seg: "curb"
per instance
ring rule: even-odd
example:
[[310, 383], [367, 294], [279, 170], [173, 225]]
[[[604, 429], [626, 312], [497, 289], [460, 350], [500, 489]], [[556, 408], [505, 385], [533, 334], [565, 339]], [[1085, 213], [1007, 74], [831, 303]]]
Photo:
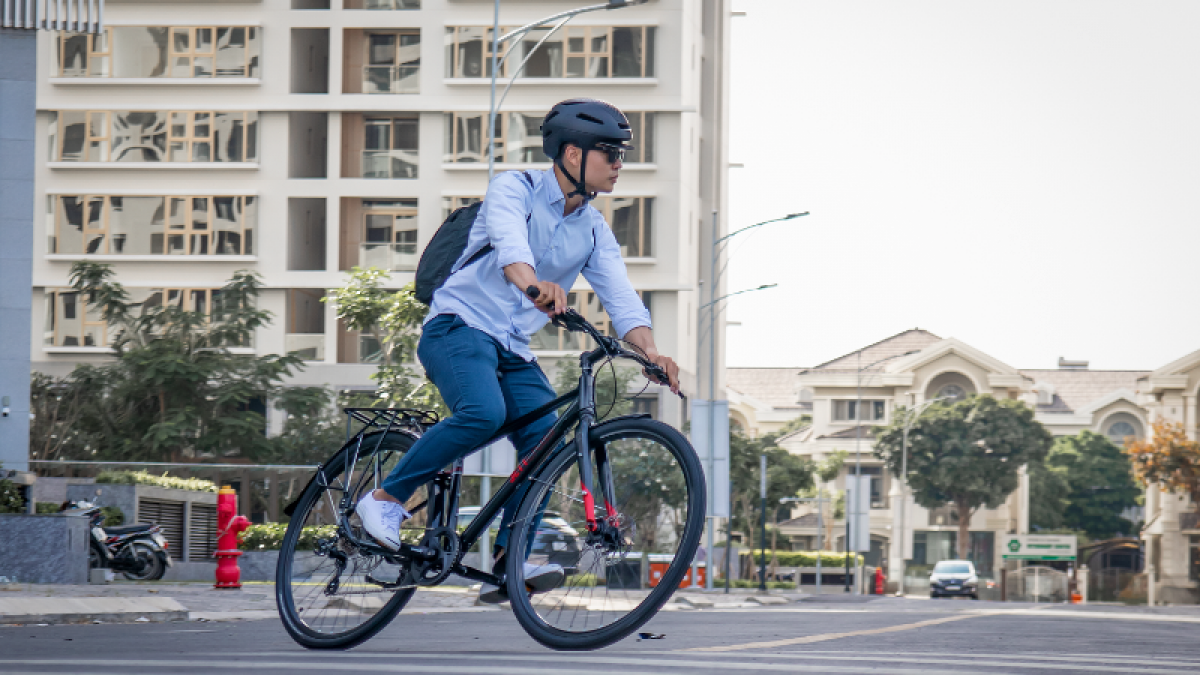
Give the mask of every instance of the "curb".
[[57, 624], [103, 622], [122, 623], [184, 621], [188, 619], [188, 611], [172, 598], [55, 598], [40, 597], [36, 598], [0, 598], [0, 624]]

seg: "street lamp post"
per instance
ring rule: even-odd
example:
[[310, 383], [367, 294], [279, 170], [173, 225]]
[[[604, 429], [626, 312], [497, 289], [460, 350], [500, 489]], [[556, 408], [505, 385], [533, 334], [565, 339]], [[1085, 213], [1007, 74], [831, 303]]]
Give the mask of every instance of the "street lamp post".
[[[698, 347], [703, 337], [703, 309], [709, 308], [709, 339], [708, 398], [709, 402], [708, 427], [708, 503], [711, 508], [715, 495], [715, 453], [716, 449], [714, 405], [715, 401], [716, 333], [717, 303], [727, 298], [749, 292], [773, 288], [777, 284], [769, 284], [716, 297], [720, 278], [725, 268], [718, 271], [717, 266], [721, 245], [737, 234], [771, 223], [790, 220], [808, 215], [808, 212], [793, 213], [783, 217], [764, 221], [742, 228], [722, 237], [718, 237], [718, 211], [714, 210], [712, 214], [709, 289], [709, 302], [698, 308], [698, 327], [697, 331]], [[707, 519], [707, 539], [709, 552], [715, 547], [715, 529], [714, 516]], [[730, 547], [727, 535], [726, 550], [726, 577], [728, 582], [729, 571]], [[706, 588], [711, 589], [713, 585], [711, 568], [706, 576]], [[697, 355], [699, 373], [700, 349]], [[693, 581], [696, 578], [693, 570]]]
[[[850, 500], [848, 491], [846, 539], [846, 564], [845, 592], [850, 592], [850, 559], [849, 554], [853, 544], [852, 536], [862, 536], [860, 532], [852, 532], [852, 524], [859, 526], [859, 504], [861, 496], [858, 492], [863, 490], [861, 478], [861, 443], [863, 414], [862, 405], [862, 373], [875, 366], [890, 360], [914, 354], [920, 350], [915, 350], [882, 358], [866, 366], [861, 366], [862, 348], [856, 354], [856, 402], [853, 420], [855, 427], [855, 493]], [[855, 583], [853, 593], [857, 595], [861, 593], [860, 583]]]
[[[649, 0], [610, 0], [605, 3], [587, 6], [554, 14], [516, 29], [503, 36], [499, 35], [499, 16], [500, 0], [494, 0], [494, 17], [492, 33], [491, 70], [491, 97], [489, 111], [488, 141], [487, 145], [488, 159], [488, 179], [489, 185], [494, 175], [494, 158], [495, 124], [499, 108], [511, 87], [536, 50], [550, 37], [574, 17], [581, 14], [601, 10], [609, 10], [643, 4]], [[515, 38], [520, 38], [532, 30], [555, 21], [559, 22], [534, 46], [515, 70], [500, 100], [496, 100], [496, 88], [499, 69], [508, 58], [507, 53], [502, 60], [498, 54], [500, 44]]]
[[761, 514], [760, 559], [760, 591], [764, 593], [767, 591], [766, 582], [766, 557], [765, 553], [766, 535], [766, 515], [767, 493], [767, 458], [766, 454], [760, 454], [760, 482]]

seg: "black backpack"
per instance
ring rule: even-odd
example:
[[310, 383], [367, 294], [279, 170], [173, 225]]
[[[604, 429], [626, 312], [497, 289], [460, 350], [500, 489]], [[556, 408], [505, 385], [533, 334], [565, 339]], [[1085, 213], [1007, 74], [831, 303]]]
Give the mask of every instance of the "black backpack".
[[[427, 306], [431, 304], [436, 290], [443, 286], [447, 279], [452, 274], [455, 262], [461, 257], [467, 246], [470, 232], [482, 205], [481, 201], [457, 209], [445, 220], [422, 253], [415, 275], [415, 295], [418, 300]], [[494, 249], [492, 244], [488, 243], [471, 256], [459, 269], [463, 269], [473, 264]], [[535, 188], [529, 172], [521, 171], [522, 175], [531, 188]], [[526, 217], [528, 223], [532, 214]]]

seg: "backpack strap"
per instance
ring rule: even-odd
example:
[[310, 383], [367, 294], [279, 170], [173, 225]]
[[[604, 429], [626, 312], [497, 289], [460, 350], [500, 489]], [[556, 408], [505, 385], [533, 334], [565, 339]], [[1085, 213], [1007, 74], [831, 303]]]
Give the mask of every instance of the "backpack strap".
[[[463, 269], [471, 265], [489, 253], [494, 250], [494, 246], [489, 242], [469, 258], [459, 269]], [[521, 174], [529, 185], [531, 192], [535, 189], [533, 180], [528, 171], [522, 170]], [[530, 224], [532, 213], [532, 204], [529, 212], [526, 216], [527, 227]]]

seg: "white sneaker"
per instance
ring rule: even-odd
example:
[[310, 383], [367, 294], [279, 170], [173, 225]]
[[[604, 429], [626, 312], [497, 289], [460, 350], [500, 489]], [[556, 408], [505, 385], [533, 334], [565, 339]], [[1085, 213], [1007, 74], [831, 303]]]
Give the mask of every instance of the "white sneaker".
[[[533, 563], [525, 562], [524, 567], [525, 586], [528, 592], [536, 594], [550, 591], [561, 586], [565, 578], [565, 573], [562, 567], [557, 564], [538, 565]], [[508, 600], [507, 588], [488, 584], [482, 584], [478, 601], [489, 604], [498, 604]]]
[[401, 524], [412, 516], [401, 504], [389, 501], [383, 501], [375, 499], [373, 493], [369, 492], [361, 498], [356, 507], [356, 512], [360, 517], [364, 530], [381, 544], [394, 551], [400, 549], [400, 538], [399, 531]]

